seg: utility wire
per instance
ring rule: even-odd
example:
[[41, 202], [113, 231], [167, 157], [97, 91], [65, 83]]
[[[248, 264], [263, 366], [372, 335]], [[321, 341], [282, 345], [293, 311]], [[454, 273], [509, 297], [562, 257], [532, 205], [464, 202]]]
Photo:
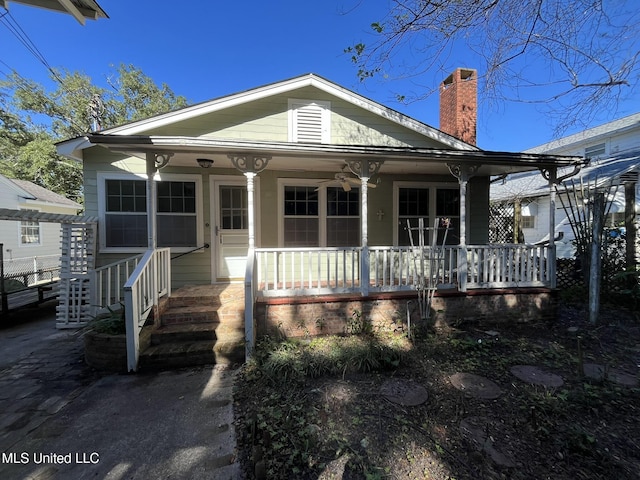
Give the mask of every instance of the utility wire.
[[49, 63], [42, 52], [38, 48], [21, 26], [19, 25], [17, 21], [5, 7], [5, 13], [0, 16], [0, 21], [25, 47], [38, 61], [44, 65], [47, 69], [60, 84], [63, 81]]
[[[63, 80], [56, 71], [49, 63], [45, 57], [21, 26], [19, 25], [17, 21], [5, 7], [5, 12], [0, 15], [0, 23], [4, 25], [37, 60], [45, 66], [54, 79], [67, 94], [72, 95], [75, 93], [65, 88]], [[79, 134], [87, 131], [87, 128], [77, 124], [73, 120], [58, 116], [63, 120], [67, 121]], [[0, 59], [1, 63], [11, 70], [12, 73], [26, 86], [29, 82], [14, 69]], [[6, 76], [8, 77], [7, 73], [1, 72]]]

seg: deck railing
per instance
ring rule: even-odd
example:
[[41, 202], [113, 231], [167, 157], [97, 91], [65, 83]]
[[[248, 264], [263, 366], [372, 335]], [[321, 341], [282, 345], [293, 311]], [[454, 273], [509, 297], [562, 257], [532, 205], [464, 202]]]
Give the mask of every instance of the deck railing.
[[357, 247], [340, 248], [336, 247], [321, 247], [319, 248], [260, 248], [255, 250], [256, 260], [256, 277], [260, 292], [262, 296], [294, 295], [313, 295], [335, 293], [347, 293], [360, 290], [360, 266], [361, 249]]
[[135, 269], [123, 287], [125, 295], [125, 316], [127, 340], [127, 371], [136, 371], [138, 366], [139, 352], [139, 338], [140, 332], [153, 307], [158, 305], [158, 299], [165, 295], [169, 296], [171, 292], [171, 275], [170, 248], [149, 250], [143, 255]]
[[[370, 247], [365, 250], [356, 247], [336, 248], [255, 248], [255, 273], [256, 295], [267, 296], [314, 295], [325, 294], [348, 293], [369, 292], [395, 291], [447, 286], [461, 290], [486, 288], [545, 287], [551, 286], [552, 267], [550, 259], [550, 247], [518, 244], [495, 245], [445, 246], [420, 248], [414, 247]], [[362, 269], [363, 251], [368, 252], [368, 272]], [[367, 284], [361, 283], [361, 277], [370, 279]]]
[[91, 282], [92, 287], [91, 302], [94, 316], [112, 309], [117, 309], [122, 308], [124, 301], [124, 285], [133, 272], [144, 255], [140, 254], [94, 269], [91, 273], [92, 277]]
[[550, 247], [546, 245], [541, 246], [535, 245], [513, 244], [495, 244], [497, 245], [466, 246], [467, 270], [467, 288], [500, 288], [523, 287], [547, 287], [551, 285], [552, 267], [550, 260]]

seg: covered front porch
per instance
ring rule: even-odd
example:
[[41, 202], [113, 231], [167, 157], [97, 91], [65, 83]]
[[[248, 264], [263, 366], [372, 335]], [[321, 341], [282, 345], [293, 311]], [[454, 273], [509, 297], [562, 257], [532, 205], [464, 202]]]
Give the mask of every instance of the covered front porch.
[[[507, 172], [537, 169], [548, 179], [551, 197], [555, 198], [556, 170], [561, 166], [580, 166], [576, 158], [468, 150], [462, 151], [425, 148], [344, 146], [248, 142], [169, 137], [114, 136], [94, 134], [87, 137], [89, 143], [145, 160], [146, 212], [158, 212], [158, 183], [178, 172], [190, 171], [180, 177], [180, 181], [203, 175], [196, 185], [214, 185], [205, 194], [196, 194], [195, 201], [205, 204], [205, 213], [194, 217], [204, 231], [201, 239], [211, 244], [210, 257], [240, 265], [240, 273], [225, 281], [244, 281], [244, 303], [245, 357], [251, 357], [257, 336], [258, 305], [275, 312], [275, 305], [326, 304], [342, 294], [341, 300], [377, 303], [391, 295], [403, 303], [407, 319], [407, 302], [412, 300], [418, 319], [429, 317], [431, 310], [445, 310], [452, 299], [434, 308], [435, 299], [453, 298], [464, 312], [464, 302], [482, 292], [510, 295], [518, 289], [547, 295], [555, 286], [555, 245], [486, 244], [489, 177]], [[150, 313], [157, 309], [161, 297], [171, 297], [175, 261], [170, 248], [159, 248], [157, 216], [147, 215], [147, 253], [96, 268], [90, 266], [85, 269], [86, 290], [91, 296], [90, 305], [108, 306], [121, 301], [125, 306], [129, 352], [128, 370], [136, 371], [140, 352], [139, 334]], [[304, 192], [307, 207], [314, 192], [325, 189], [315, 200], [320, 209], [328, 209], [328, 185], [335, 191], [353, 187], [357, 212], [348, 219], [357, 239], [346, 246], [325, 246], [328, 237], [320, 240], [319, 245], [288, 246], [288, 225], [283, 218], [304, 221], [295, 208], [288, 214], [287, 193]], [[244, 177], [246, 197], [241, 231], [247, 244], [228, 249], [216, 217], [216, 179], [223, 175], [237, 183]], [[432, 195], [427, 214], [402, 209], [401, 193], [422, 189]], [[438, 216], [437, 195], [451, 201], [445, 216]], [[408, 245], [402, 243], [403, 227], [409, 231], [420, 226]], [[549, 215], [549, 232], [555, 231], [555, 204], [552, 199]], [[330, 219], [325, 210], [325, 217], [318, 216], [315, 224], [321, 232]], [[189, 272], [182, 267], [178, 287], [188, 284]], [[442, 235], [443, 224], [451, 229], [450, 236]], [[305, 168], [291, 170], [303, 158]], [[211, 284], [219, 281], [212, 267]], [[345, 187], [343, 177], [348, 174], [350, 187]], [[98, 184], [108, 178], [97, 173]], [[225, 251], [236, 252], [227, 259]]]

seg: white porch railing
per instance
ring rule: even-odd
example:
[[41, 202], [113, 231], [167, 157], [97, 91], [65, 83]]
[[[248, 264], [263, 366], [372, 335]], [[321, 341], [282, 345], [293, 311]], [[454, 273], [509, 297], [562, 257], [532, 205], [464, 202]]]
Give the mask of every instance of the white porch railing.
[[387, 291], [410, 290], [442, 284], [455, 284], [457, 279], [457, 246], [433, 247], [426, 247], [422, 250], [416, 247], [405, 246], [395, 247], [369, 247], [370, 265], [370, 291]]
[[466, 246], [466, 252], [467, 288], [501, 288], [524, 287], [548, 287], [551, 285], [552, 269], [556, 267], [548, 261], [550, 257], [550, 249], [549, 245], [497, 244], [495, 245], [473, 246]]
[[[547, 287], [551, 284], [552, 266], [549, 260], [550, 247], [515, 244], [498, 245], [426, 247], [422, 250], [410, 247], [368, 247], [369, 283], [365, 286], [372, 292], [411, 290], [446, 285], [456, 286], [459, 291], [484, 288]], [[363, 256], [361, 248], [350, 247], [346, 248], [255, 248], [255, 270], [252, 274], [256, 288], [256, 296], [294, 296], [361, 292], [365, 285], [360, 281]]]
[[138, 366], [139, 352], [139, 334], [153, 307], [158, 305], [158, 298], [171, 293], [171, 274], [170, 251], [169, 247], [164, 249], [149, 250], [145, 253], [133, 272], [123, 287], [125, 296], [125, 314], [127, 341], [127, 371], [136, 371]]
[[92, 288], [91, 301], [94, 316], [112, 309], [120, 309], [124, 304], [124, 285], [133, 272], [144, 255], [140, 254], [95, 269], [91, 273], [92, 276], [91, 281]]
[[255, 249], [256, 261], [256, 277], [261, 295], [266, 296], [310, 295], [344, 293], [359, 291], [360, 287], [360, 267], [361, 249], [357, 247], [338, 248], [328, 247], [318, 248], [263, 248]]

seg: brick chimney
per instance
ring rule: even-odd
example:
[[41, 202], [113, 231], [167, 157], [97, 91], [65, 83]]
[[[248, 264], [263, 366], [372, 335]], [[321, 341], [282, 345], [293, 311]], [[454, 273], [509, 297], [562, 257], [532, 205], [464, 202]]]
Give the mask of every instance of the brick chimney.
[[477, 101], [477, 71], [473, 69], [458, 68], [440, 84], [440, 130], [473, 145], [476, 145]]

